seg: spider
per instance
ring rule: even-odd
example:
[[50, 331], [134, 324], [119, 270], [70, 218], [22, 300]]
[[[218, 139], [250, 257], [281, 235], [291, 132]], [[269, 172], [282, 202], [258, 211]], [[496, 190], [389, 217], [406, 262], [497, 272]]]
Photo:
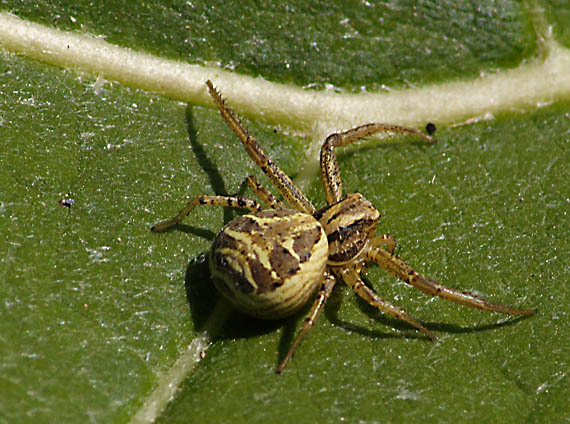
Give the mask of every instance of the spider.
[[391, 274], [425, 293], [478, 309], [514, 315], [533, 315], [536, 309], [519, 309], [492, 303], [472, 294], [449, 288], [419, 274], [394, 254], [396, 239], [388, 234], [375, 236], [380, 213], [359, 193], [344, 195], [335, 149], [378, 132], [387, 132], [418, 137], [430, 143], [436, 142], [433, 138], [416, 130], [395, 125], [378, 123], [362, 125], [344, 132], [330, 134], [322, 144], [320, 156], [321, 175], [327, 205], [317, 210], [310, 201], [284, 172], [264, 153], [259, 144], [248, 132], [236, 114], [226, 104], [221, 95], [208, 79], [207, 88], [222, 116], [243, 144], [248, 154], [267, 176], [283, 197], [284, 201], [275, 196], [253, 176], [246, 177], [246, 183], [269, 209], [264, 209], [256, 200], [238, 196], [198, 195], [192, 200], [173, 218], [153, 226], [150, 231], [162, 232], [178, 224], [198, 205], [221, 206], [246, 209], [252, 212], [234, 219], [223, 228], [214, 241], [208, 259], [213, 282], [220, 293], [238, 310], [249, 315], [265, 319], [279, 319], [296, 313], [318, 292], [300, 331], [275, 372], [281, 373], [316, 322], [337, 280], [343, 280], [368, 304], [397, 319], [404, 321], [423, 333], [432, 341], [437, 337], [419, 321], [401, 308], [380, 297], [361, 280], [360, 274], [367, 262], [374, 262]]

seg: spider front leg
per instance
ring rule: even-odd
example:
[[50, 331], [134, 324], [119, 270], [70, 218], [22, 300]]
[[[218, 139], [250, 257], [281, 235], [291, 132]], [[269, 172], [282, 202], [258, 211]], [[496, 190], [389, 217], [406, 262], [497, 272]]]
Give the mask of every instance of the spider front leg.
[[239, 196], [199, 195], [189, 202], [179, 213], [179, 214], [170, 219], [157, 224], [150, 228], [152, 232], [162, 232], [178, 224], [197, 206], [221, 206], [247, 209], [253, 212], [264, 210], [257, 201]]
[[446, 287], [435, 281], [422, 276], [415, 271], [408, 265], [388, 251], [372, 244], [367, 254], [367, 258], [376, 263], [394, 276], [428, 294], [440, 297], [450, 301], [477, 309], [498, 312], [513, 315], [532, 315], [536, 313], [536, 309], [518, 309], [498, 304], [491, 303], [481, 298], [467, 292], [463, 292], [450, 288]]
[[335, 277], [327, 272], [324, 274], [324, 280], [322, 284], [317, 297], [305, 321], [301, 330], [294, 341], [286, 355], [276, 370], [276, 373], [281, 373], [289, 361], [291, 360], [300, 344], [313, 327], [321, 313], [326, 302], [329, 297], [336, 282]]
[[403, 309], [380, 297], [371, 289], [365, 285], [355, 269], [349, 266], [337, 267], [332, 268], [335, 275], [344, 281], [364, 300], [370, 305], [395, 318], [406, 322], [421, 331], [433, 341], [436, 340], [435, 335], [423, 326], [420, 321], [410, 315]]
[[221, 95], [214, 87], [212, 82], [209, 79], [206, 84], [211, 95], [222, 116], [228, 125], [238, 137], [244, 146], [247, 152], [252, 159], [268, 177], [290, 205], [295, 209], [310, 214], [316, 210], [310, 201], [284, 172], [280, 169], [278, 165], [267, 156], [255, 138], [250, 134], [234, 111], [226, 105], [224, 100]]
[[341, 133], [335, 133], [328, 136], [321, 147], [320, 160], [321, 173], [326, 200], [330, 204], [339, 201], [342, 197], [342, 183], [337, 158], [333, 148], [344, 146], [378, 132], [389, 132], [398, 133], [404, 135], [420, 137], [429, 142], [434, 143], [435, 139], [416, 130], [395, 125], [378, 123], [373, 123], [360, 126]]

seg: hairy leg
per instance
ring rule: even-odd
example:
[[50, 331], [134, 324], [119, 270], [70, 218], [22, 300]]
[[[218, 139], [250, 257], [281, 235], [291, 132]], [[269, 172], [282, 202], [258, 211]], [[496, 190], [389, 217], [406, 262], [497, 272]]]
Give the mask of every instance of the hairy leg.
[[252, 199], [236, 196], [201, 195], [199, 195], [189, 202], [177, 215], [170, 219], [159, 223], [150, 228], [152, 232], [162, 232], [178, 224], [197, 206], [221, 206], [247, 209], [253, 212], [264, 210], [258, 202]]
[[331, 293], [336, 281], [335, 277], [327, 272], [325, 274], [323, 282], [319, 290], [318, 295], [307, 317], [301, 330], [294, 341], [286, 355], [276, 370], [277, 373], [281, 373], [287, 364], [292, 358], [299, 345], [314, 326], [318, 318], [322, 311], [325, 304]]
[[475, 295], [446, 287], [435, 281], [427, 278], [420, 275], [400, 259], [394, 256], [386, 250], [381, 248], [372, 246], [367, 254], [368, 259], [374, 262], [393, 275], [407, 283], [430, 295], [437, 296], [467, 306], [478, 309], [504, 313], [512, 315], [533, 315], [537, 311], [534, 309], [517, 309], [512, 307], [491, 303]]
[[436, 339], [435, 335], [424, 327], [419, 320], [410, 315], [403, 309], [380, 297], [371, 289], [364, 284], [357, 272], [354, 268], [347, 266], [343, 267], [333, 268], [333, 272], [344, 281], [365, 301], [372, 306], [393, 317], [406, 322], [421, 331], [432, 340]]
[[390, 132], [410, 136], [420, 137], [431, 143], [435, 142], [435, 139], [417, 130], [396, 125], [377, 123], [372, 123], [360, 126], [341, 133], [335, 133], [328, 136], [322, 144], [320, 156], [320, 161], [321, 173], [326, 200], [330, 204], [339, 201], [342, 197], [342, 183], [336, 155], [334, 149], [352, 143], [375, 133], [382, 132]]

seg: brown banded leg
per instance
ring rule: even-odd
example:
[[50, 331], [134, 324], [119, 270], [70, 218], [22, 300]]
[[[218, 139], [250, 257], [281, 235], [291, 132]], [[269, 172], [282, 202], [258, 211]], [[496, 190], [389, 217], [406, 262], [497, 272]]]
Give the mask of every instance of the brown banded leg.
[[344, 146], [378, 132], [387, 132], [398, 133], [403, 135], [420, 137], [427, 141], [432, 143], [437, 140], [417, 130], [389, 124], [375, 123], [360, 126], [341, 133], [335, 133], [328, 136], [322, 144], [320, 156], [320, 163], [321, 173], [326, 199], [329, 204], [339, 201], [342, 197], [342, 181], [334, 148]]
[[253, 212], [264, 210], [257, 201], [243, 197], [235, 196], [202, 195], [201, 195], [199, 195], [189, 202], [176, 216], [169, 220], [164, 221], [151, 227], [151, 232], [162, 232], [178, 224], [197, 206], [220, 206], [238, 208], [247, 209]]
[[273, 209], [281, 209], [285, 207], [285, 205], [267, 189], [259, 182], [257, 178], [250, 174], [245, 181], [247, 184], [262, 201], [268, 206]]
[[423, 326], [420, 321], [410, 315], [403, 309], [380, 297], [371, 289], [365, 285], [355, 269], [348, 267], [332, 268], [334, 273], [343, 280], [365, 301], [372, 306], [377, 308], [383, 312], [395, 318], [403, 321], [422, 331], [427, 336], [432, 340], [437, 340], [434, 334]]
[[300, 344], [313, 327], [315, 323], [320, 315], [327, 300], [329, 298], [336, 281], [335, 277], [327, 272], [325, 273], [323, 282], [321, 286], [317, 297], [309, 313], [304, 322], [303, 326], [286, 355], [276, 370], [277, 373], [281, 373], [287, 364], [292, 358]]
[[316, 210], [308, 199], [286, 174], [264, 153], [259, 144], [248, 132], [238, 117], [225, 103], [219, 92], [215, 89], [211, 81], [206, 81], [210, 93], [222, 116], [230, 127], [242, 142], [247, 152], [255, 163], [260, 167], [291, 206], [300, 211], [311, 214]]
[[447, 300], [477, 309], [498, 312], [513, 315], [533, 315], [537, 311], [534, 309], [518, 309], [503, 305], [490, 303], [483, 299], [467, 292], [463, 292], [450, 288], [446, 287], [435, 281], [422, 276], [401, 260], [382, 248], [371, 246], [367, 254], [368, 259], [376, 263], [384, 269], [396, 277], [426, 293], [434, 296], [438, 296]]

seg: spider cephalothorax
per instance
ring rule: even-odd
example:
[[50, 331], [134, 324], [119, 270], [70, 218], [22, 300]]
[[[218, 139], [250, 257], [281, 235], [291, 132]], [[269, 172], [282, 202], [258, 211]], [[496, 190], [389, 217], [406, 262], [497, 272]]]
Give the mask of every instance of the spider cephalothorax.
[[373, 237], [376, 231], [377, 223], [381, 215], [360, 193], [348, 194], [342, 199], [317, 211], [313, 215], [322, 225], [327, 236], [329, 247], [328, 261], [330, 266], [340, 266], [355, 260], [360, 256], [363, 250], [367, 245], [369, 239]]
[[242, 142], [249, 155], [269, 178], [284, 199], [284, 203], [263, 187], [255, 177], [249, 176], [246, 181], [250, 188], [270, 209], [264, 210], [256, 200], [234, 196], [199, 195], [186, 205], [177, 216], [152, 227], [152, 231], [159, 232], [175, 226], [197, 206], [210, 205], [249, 209], [251, 213], [238, 217], [223, 228], [214, 241], [209, 257], [209, 264], [213, 282], [222, 295], [237, 309], [249, 315], [267, 319], [275, 319], [292, 315], [304, 306], [317, 291], [317, 296], [300, 332], [277, 369], [280, 373], [292, 357], [300, 343], [314, 325], [332, 291], [337, 278], [342, 279], [366, 302], [382, 311], [415, 327], [433, 340], [435, 336], [416, 319], [397, 306], [382, 298], [362, 282], [359, 274], [366, 262], [374, 262], [396, 277], [429, 294], [475, 308], [515, 315], [533, 315], [535, 310], [522, 310], [488, 302], [472, 294], [449, 288], [419, 274], [393, 254], [396, 242], [390, 234], [375, 236], [380, 213], [359, 192], [343, 196], [341, 179], [334, 148], [349, 144], [376, 132], [391, 132], [419, 137], [429, 142], [436, 140], [416, 130], [388, 124], [366, 124], [341, 133], [330, 134], [322, 144], [320, 159], [322, 179], [327, 205], [318, 211], [286, 174], [266, 156], [258, 143], [248, 132], [234, 112], [228, 107], [211, 82], [207, 81], [208, 90], [223, 117]]

